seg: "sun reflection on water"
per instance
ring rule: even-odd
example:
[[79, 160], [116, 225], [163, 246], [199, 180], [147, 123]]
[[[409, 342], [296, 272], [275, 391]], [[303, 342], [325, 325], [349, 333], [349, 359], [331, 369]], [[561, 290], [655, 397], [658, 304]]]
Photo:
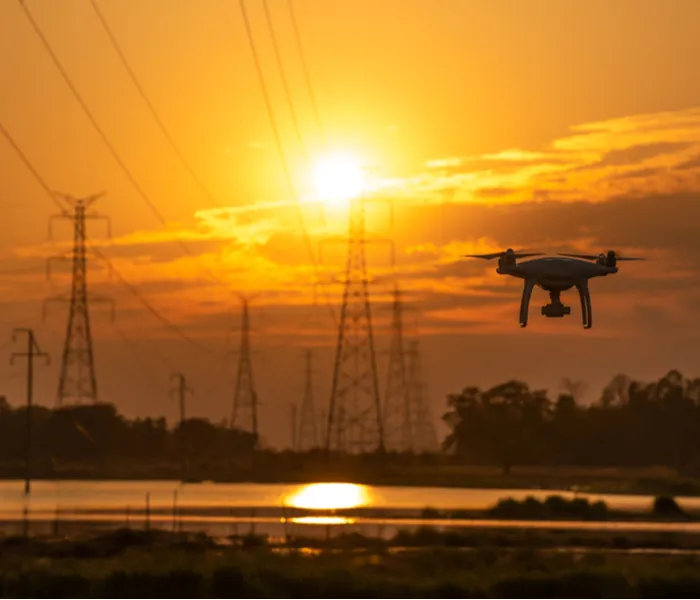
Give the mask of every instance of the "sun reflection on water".
[[289, 522], [297, 524], [316, 525], [346, 525], [355, 523], [355, 519], [338, 516], [307, 516], [303, 517], [294, 517], [288, 520]]
[[370, 503], [372, 499], [369, 489], [365, 486], [348, 483], [318, 483], [304, 486], [286, 498], [286, 504], [292, 507], [304, 509], [327, 510], [347, 509], [365, 506]]

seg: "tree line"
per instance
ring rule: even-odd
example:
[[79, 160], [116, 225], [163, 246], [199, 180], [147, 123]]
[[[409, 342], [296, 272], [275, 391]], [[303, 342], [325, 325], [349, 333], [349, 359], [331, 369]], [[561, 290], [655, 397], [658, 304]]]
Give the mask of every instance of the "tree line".
[[[100, 404], [63, 407], [53, 409], [41, 406], [32, 406], [31, 460], [35, 473], [50, 475], [58, 468], [73, 469], [82, 467], [101, 471], [119, 464], [141, 464], [151, 470], [158, 465], [171, 472], [174, 464], [181, 471], [182, 465], [193, 464], [204, 466], [225, 460], [230, 463], [250, 455], [256, 446], [256, 438], [251, 433], [228, 427], [226, 423], [216, 424], [206, 419], [190, 418], [169, 429], [165, 418], [126, 418], [111, 404]], [[24, 406], [12, 408], [4, 398], [0, 398], [0, 462], [6, 475], [24, 473], [19, 467], [25, 464], [27, 448], [26, 441], [27, 410]]]
[[[500, 465], [506, 473], [518, 466], [642, 467], [666, 466], [688, 475], [700, 473], [700, 378], [691, 379], [674, 370], [649, 384], [621, 375], [615, 376], [594, 402], [583, 405], [574, 393], [561, 393], [554, 399], [546, 389], [532, 389], [522, 381], [510, 381], [485, 389], [466, 387], [459, 393], [449, 394], [443, 419], [449, 430], [443, 442], [441, 455], [405, 456], [390, 453], [383, 462], [376, 456], [333, 458], [334, 465], [355, 464], [366, 470], [380, 464], [432, 464]], [[190, 471], [200, 477], [239, 477], [264, 471], [270, 478], [282, 473], [320, 471], [326, 468], [322, 449], [304, 453], [261, 449], [257, 439], [250, 433], [202, 418], [190, 418], [169, 428], [165, 418], [126, 418], [110, 403], [56, 408], [36, 406], [32, 409], [31, 465], [36, 475], [50, 477], [72, 470], [119, 474], [120, 465], [131, 476], [159, 476], [181, 475]], [[26, 437], [26, 407], [12, 407], [0, 396], [0, 477], [22, 477], [27, 454]]]
[[624, 374], [616, 375], [604, 389], [597, 400], [587, 405], [580, 404], [572, 393], [563, 393], [552, 399], [546, 390], [532, 389], [522, 381], [511, 381], [483, 390], [477, 387], [468, 387], [448, 397], [448, 409], [442, 418], [450, 430], [443, 444], [443, 450], [454, 452], [464, 462], [475, 464], [501, 465], [506, 473], [516, 465], [550, 465], [614, 467], [668, 466], [681, 473], [695, 474], [700, 466], [700, 378], [688, 378], [675, 369], [657, 380], [647, 383], [634, 380]]

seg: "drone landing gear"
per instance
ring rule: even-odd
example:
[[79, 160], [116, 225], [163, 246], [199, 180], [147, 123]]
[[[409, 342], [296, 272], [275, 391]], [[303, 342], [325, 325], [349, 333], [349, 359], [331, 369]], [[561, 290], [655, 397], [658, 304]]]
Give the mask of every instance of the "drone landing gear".
[[[575, 284], [580, 296], [582, 312], [583, 329], [590, 329], [592, 326], [592, 311], [590, 293], [588, 285], [588, 280], [582, 280]], [[546, 305], [541, 308], [542, 315], [549, 318], [560, 318], [571, 313], [571, 308], [562, 304], [560, 296], [561, 292], [549, 290], [550, 304]], [[536, 280], [532, 279], [525, 280], [521, 302], [519, 319], [521, 327], [526, 327], [528, 322], [529, 303]]]
[[592, 326], [592, 310], [590, 294], [588, 284], [588, 280], [584, 280], [576, 283], [576, 286], [579, 292], [581, 303], [582, 313], [583, 329], [590, 329]]
[[560, 318], [566, 315], [570, 315], [571, 308], [562, 304], [560, 297], [560, 291], [553, 291], [549, 290], [550, 300], [550, 304], [546, 305], [541, 308], [541, 314], [549, 318]]
[[533, 289], [536, 283], [536, 279], [526, 279], [525, 282], [521, 302], [520, 313], [519, 318], [521, 328], [527, 327], [529, 307], [529, 304]]

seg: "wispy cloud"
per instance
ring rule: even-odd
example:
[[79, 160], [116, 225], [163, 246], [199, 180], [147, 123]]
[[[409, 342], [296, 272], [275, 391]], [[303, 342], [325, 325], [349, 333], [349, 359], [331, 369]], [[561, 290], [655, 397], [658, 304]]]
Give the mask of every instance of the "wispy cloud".
[[628, 193], [638, 193], [641, 187], [654, 193], [683, 191], [694, 187], [700, 167], [700, 108], [690, 110], [635, 116], [579, 125], [571, 128], [571, 135], [554, 140], [547, 147], [538, 150], [512, 149], [482, 155], [434, 158], [426, 162], [427, 171], [399, 181], [388, 181], [384, 191], [388, 193], [392, 186], [403, 196], [410, 197], [412, 193], [436, 202], [521, 202], [541, 198], [543, 194], [550, 200], [570, 201], [584, 197], [595, 202]]
[[[396, 218], [391, 231], [369, 212], [368, 230], [383, 230], [395, 243], [397, 264], [393, 267], [383, 258], [369, 257], [372, 277], [378, 279], [376, 302], [388, 305], [392, 280], [400, 280], [409, 301], [421, 312], [424, 328], [444, 333], [510, 331], [519, 300], [519, 283], [496, 275], [492, 263], [465, 259], [462, 255], [516, 247], [555, 251], [599, 251], [609, 248], [652, 256], [663, 263], [663, 270], [651, 263], [628, 269], [619, 277], [596, 286], [595, 310], [616, 316], [619, 329], [642, 317], [649, 327], [674, 321], [668, 306], [692, 319], [690, 304], [668, 300], [676, 293], [700, 298], [700, 243], [694, 224], [700, 220], [700, 208], [695, 195], [700, 187], [700, 108], [684, 111], [627, 117], [572, 127], [571, 134], [539, 149], [512, 149], [480, 155], [436, 158], [426, 161], [423, 170], [406, 177], [383, 178], [374, 182], [374, 193], [381, 199], [393, 198]], [[122, 272], [174, 319], [189, 323], [229, 312], [238, 292], [264, 291], [262, 303], [275, 308], [278, 331], [290, 331], [283, 318], [313, 304], [313, 281], [320, 275], [316, 299], [326, 293], [337, 303], [340, 298], [346, 248], [342, 245], [314, 268], [308, 256], [295, 203], [285, 199], [197, 212], [194, 226], [174, 224], [162, 231], [136, 231], [112, 240], [94, 240]], [[17, 249], [8, 260], [8, 269], [18, 269], [5, 277], [5, 293], [46, 294], [40, 259], [56, 250], [45, 246]], [[342, 210], [330, 211], [325, 222], [319, 218], [319, 206], [309, 203], [300, 208], [317, 256], [322, 238], [345, 235], [347, 213]], [[225, 286], [213, 282], [206, 272], [214, 272]], [[547, 329], [548, 325], [535, 318], [532, 327]], [[638, 312], [626, 310], [624, 302], [634, 302]], [[567, 322], [573, 331], [579, 324], [576, 317]], [[196, 258], [182, 252], [185, 243]], [[124, 302], [129, 307], [138, 306], [134, 299]]]

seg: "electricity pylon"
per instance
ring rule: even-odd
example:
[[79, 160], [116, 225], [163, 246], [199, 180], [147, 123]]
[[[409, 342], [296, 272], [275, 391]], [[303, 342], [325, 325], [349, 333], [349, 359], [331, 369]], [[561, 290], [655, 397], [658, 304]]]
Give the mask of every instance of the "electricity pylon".
[[341, 312], [325, 441], [326, 451], [334, 450], [352, 452], [384, 452], [385, 447], [374, 338], [370, 305], [369, 285], [365, 250], [369, 241], [365, 228], [365, 200], [363, 196], [350, 200], [347, 245], [347, 259]]
[[114, 318], [114, 309], [113, 300], [103, 297], [88, 296], [87, 274], [86, 219], [108, 219], [108, 217], [91, 212], [87, 210], [103, 193], [83, 198], [74, 198], [70, 196], [59, 195], [68, 206], [72, 208], [72, 213], [65, 208], [60, 214], [51, 216], [49, 231], [50, 237], [52, 233], [51, 225], [55, 219], [72, 220], [74, 233], [72, 253], [51, 257], [47, 265], [47, 276], [50, 276], [52, 260], [70, 260], [72, 264], [72, 283], [70, 296], [59, 296], [47, 299], [44, 304], [54, 301], [68, 302], [70, 305], [56, 402], [58, 406], [69, 404], [81, 404], [86, 401], [98, 402], [98, 393], [89, 310], [89, 303], [106, 302], [112, 304], [112, 318]]
[[389, 353], [389, 364], [383, 408], [383, 418], [386, 446], [388, 450], [402, 452], [409, 452], [413, 450], [410, 397], [406, 369], [406, 354], [404, 346], [403, 317], [403, 310], [400, 289], [395, 285], [392, 309], [391, 343]]
[[189, 451], [184, 424], [186, 416], [186, 395], [194, 392], [187, 384], [186, 377], [180, 372], [171, 374], [171, 379], [176, 383], [176, 387], [170, 390], [170, 394], [177, 398], [179, 413], [179, 426], [180, 440], [179, 451], [182, 474], [184, 478], [188, 471], [188, 457]]
[[432, 413], [429, 407], [426, 391], [427, 387], [424, 377], [420, 355], [418, 340], [412, 340], [406, 353], [408, 358], [407, 363], [407, 383], [411, 413], [412, 446], [414, 452], [434, 452], [438, 450], [437, 438]]
[[242, 298], [242, 313], [241, 336], [238, 367], [230, 426], [235, 427], [251, 433], [258, 439], [258, 400], [253, 378], [251, 358], [250, 335], [250, 318], [247, 298]]
[[297, 445], [295, 449], [301, 451], [305, 451], [319, 447], [315, 407], [314, 406], [313, 371], [313, 351], [308, 349], [305, 353], [305, 378], [304, 393], [299, 418], [298, 432], [296, 436]]

